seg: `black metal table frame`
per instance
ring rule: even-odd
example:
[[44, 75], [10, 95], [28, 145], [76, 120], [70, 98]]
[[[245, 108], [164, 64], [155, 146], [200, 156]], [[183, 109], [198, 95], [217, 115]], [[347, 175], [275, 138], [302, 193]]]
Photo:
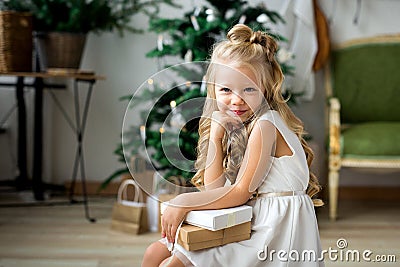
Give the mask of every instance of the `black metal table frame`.
[[[24, 96], [24, 88], [27, 86], [35, 88], [34, 107], [34, 135], [32, 183], [32, 188], [35, 199], [40, 201], [44, 199], [44, 188], [42, 180], [42, 157], [43, 135], [43, 90], [46, 88], [65, 88], [65, 85], [57, 85], [45, 84], [42, 77], [34, 77], [34, 84], [24, 84], [25, 75], [17, 76], [17, 80], [15, 84], [5, 83], [0, 83], [0, 85], [7, 86], [15, 85], [16, 89], [16, 97], [18, 109], [18, 162], [19, 174], [15, 181], [17, 188], [23, 188], [28, 181], [26, 139], [26, 110]], [[86, 175], [85, 171], [83, 147], [82, 146], [92, 92], [96, 79], [84, 79], [72, 77], [74, 85], [73, 88], [75, 116], [75, 122], [74, 124], [56, 97], [52, 90], [49, 90], [51, 96], [64, 117], [74, 132], [77, 141], [77, 145], [73, 169], [72, 180], [69, 195], [70, 204], [79, 202], [73, 199], [75, 184], [78, 174], [78, 169], [80, 166], [80, 171], [82, 183], [83, 200], [86, 218], [91, 222], [97, 221], [90, 216], [86, 186]], [[89, 84], [84, 103], [82, 115], [80, 111], [78, 84], [80, 81]]]

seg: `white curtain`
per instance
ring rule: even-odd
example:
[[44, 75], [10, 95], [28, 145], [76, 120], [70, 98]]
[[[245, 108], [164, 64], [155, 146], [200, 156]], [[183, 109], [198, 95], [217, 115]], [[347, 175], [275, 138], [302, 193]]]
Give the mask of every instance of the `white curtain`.
[[274, 25], [274, 30], [289, 40], [288, 44], [283, 44], [295, 57], [288, 63], [295, 67], [295, 76], [287, 76], [285, 82], [286, 87], [291, 89], [294, 92], [304, 92], [302, 99], [311, 101], [314, 95], [315, 88], [314, 75], [312, 68], [314, 60], [318, 47], [315, 25], [313, 4], [312, 0], [269, 0], [264, 2], [268, 8], [277, 12], [283, 17], [286, 22], [285, 24]]

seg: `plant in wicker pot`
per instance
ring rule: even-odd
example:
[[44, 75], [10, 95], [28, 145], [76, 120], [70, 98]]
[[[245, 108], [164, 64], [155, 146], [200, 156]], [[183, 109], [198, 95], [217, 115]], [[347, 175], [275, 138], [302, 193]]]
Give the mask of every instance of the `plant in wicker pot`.
[[133, 15], [142, 12], [153, 17], [157, 13], [159, 4], [164, 3], [173, 5], [171, 0], [90, 0], [29, 0], [31, 3], [31, 9], [34, 19], [34, 27], [38, 49], [41, 69], [45, 70], [50, 68], [79, 69], [81, 57], [86, 41], [86, 37], [89, 32], [99, 33], [117, 30], [122, 37], [125, 31], [134, 32], [141, 32], [130, 25], [130, 22]]
[[32, 37], [32, 14], [28, 12], [29, 8], [27, 0], [9, 0], [0, 2], [0, 72], [7, 72], [30, 71], [32, 70], [32, 50], [33, 46]]

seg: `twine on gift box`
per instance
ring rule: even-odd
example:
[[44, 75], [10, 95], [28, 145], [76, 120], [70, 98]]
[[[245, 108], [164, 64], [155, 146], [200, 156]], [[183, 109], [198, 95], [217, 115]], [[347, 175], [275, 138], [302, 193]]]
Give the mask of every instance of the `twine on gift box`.
[[228, 215], [227, 222], [227, 227], [230, 227], [235, 225], [236, 219], [236, 215], [233, 211], [233, 213], [229, 213]]

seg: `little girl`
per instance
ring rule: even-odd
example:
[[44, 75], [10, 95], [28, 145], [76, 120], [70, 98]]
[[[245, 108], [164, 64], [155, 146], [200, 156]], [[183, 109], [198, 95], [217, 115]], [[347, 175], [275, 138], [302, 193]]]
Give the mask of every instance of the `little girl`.
[[[198, 266], [202, 267], [235, 266], [243, 267], [266, 266], [324, 266], [321, 256], [321, 248], [317, 222], [311, 197], [320, 191], [320, 187], [316, 178], [309, 169], [314, 154], [303, 138], [304, 132], [302, 123], [292, 112], [282, 97], [281, 88], [284, 77], [279, 64], [275, 58], [277, 44], [273, 38], [260, 31], [254, 32], [247, 26], [238, 24], [230, 30], [225, 41], [218, 43], [214, 48], [206, 75], [207, 87], [207, 97], [199, 127], [198, 156], [196, 163], [197, 172], [191, 181], [202, 191], [179, 195], [170, 202], [174, 205], [167, 208], [162, 217], [162, 239], [150, 245], [144, 255], [142, 266]], [[252, 230], [250, 239], [217, 247], [195, 251], [187, 251], [176, 243], [172, 252], [167, 249], [167, 241], [173, 243], [179, 225], [190, 210], [217, 209], [239, 206], [245, 204], [253, 206]]]

